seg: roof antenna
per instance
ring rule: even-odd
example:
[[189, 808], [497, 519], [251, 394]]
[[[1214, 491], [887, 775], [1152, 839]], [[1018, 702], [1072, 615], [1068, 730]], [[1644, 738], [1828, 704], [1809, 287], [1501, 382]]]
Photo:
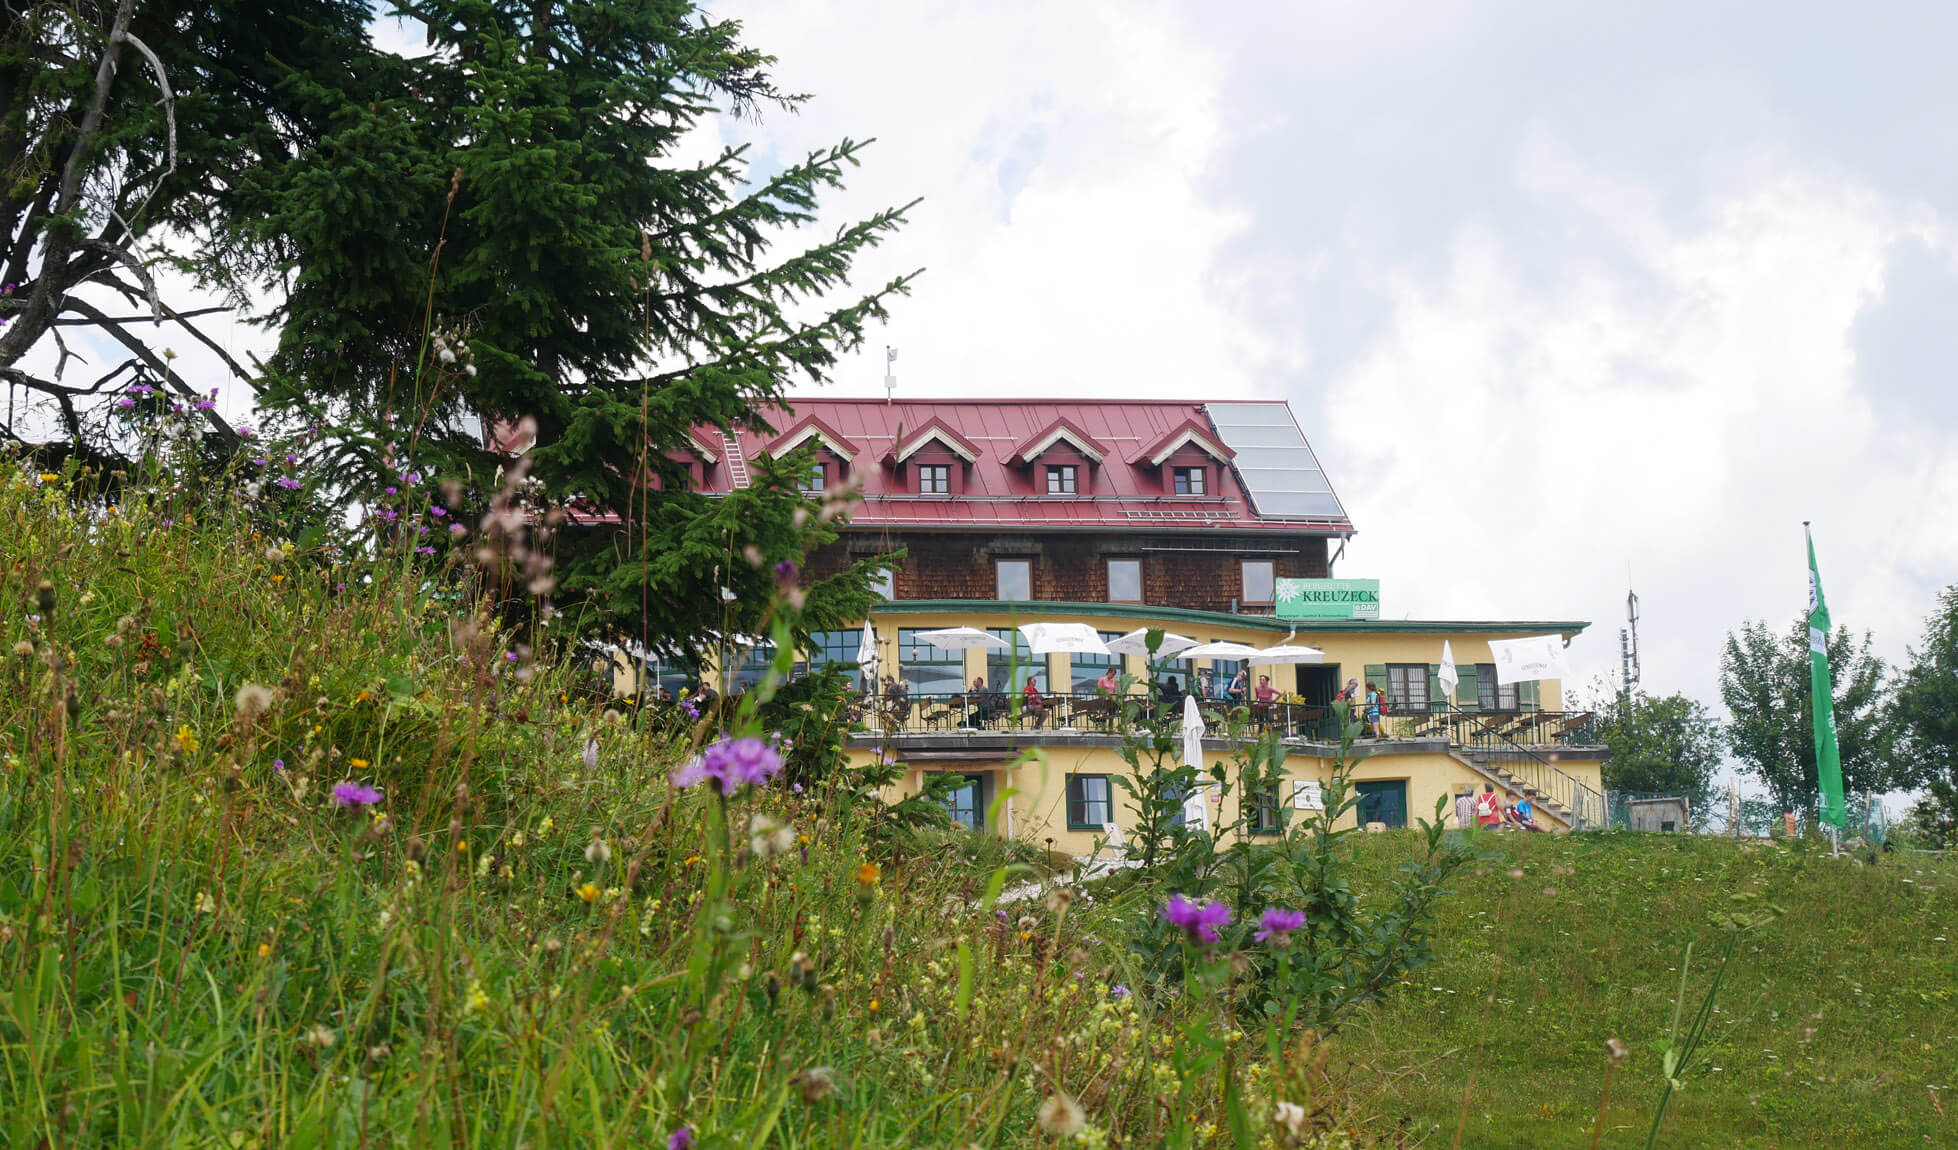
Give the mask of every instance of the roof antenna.
[[890, 365], [896, 360], [899, 351], [894, 347], [886, 345], [886, 357], [887, 367], [884, 382], [887, 393], [887, 404], [894, 402], [894, 392], [896, 385], [896, 378]]

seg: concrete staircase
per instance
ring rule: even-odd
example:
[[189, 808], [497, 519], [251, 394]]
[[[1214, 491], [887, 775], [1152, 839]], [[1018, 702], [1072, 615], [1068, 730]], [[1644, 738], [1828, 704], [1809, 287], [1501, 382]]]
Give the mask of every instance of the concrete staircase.
[[[1513, 790], [1520, 793], [1536, 784], [1514, 770], [1522, 764], [1476, 751], [1466, 751], [1450, 746], [1447, 753], [1482, 778], [1494, 784], [1499, 793]], [[1540, 821], [1548, 822], [1552, 831], [1570, 831], [1577, 826], [1577, 814], [1564, 804], [1540, 792], [1533, 805]]]

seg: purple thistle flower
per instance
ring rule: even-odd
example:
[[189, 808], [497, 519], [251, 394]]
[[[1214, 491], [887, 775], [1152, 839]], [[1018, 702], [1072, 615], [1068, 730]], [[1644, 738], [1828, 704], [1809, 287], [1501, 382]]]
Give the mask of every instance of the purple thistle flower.
[[1306, 916], [1302, 911], [1273, 907], [1264, 911], [1260, 919], [1260, 930], [1253, 936], [1257, 942], [1275, 941], [1279, 946], [1287, 945], [1287, 935], [1305, 926]]
[[446, 509], [438, 504], [429, 509], [431, 513], [437, 517], [445, 517], [448, 513]]
[[281, 477], [275, 481], [276, 485], [284, 489], [291, 490], [298, 490], [302, 485], [300, 481], [291, 477]]
[[195, 410], [204, 411], [212, 410], [215, 406], [215, 401], [208, 399], [199, 399], [194, 402]]
[[449, 528], [450, 535], [454, 538], [461, 539], [467, 532], [467, 528], [459, 523], [452, 523]]
[[1120, 984], [1116, 984], [1109, 989], [1109, 997], [1113, 999], [1119, 999], [1127, 997], [1132, 993], [1126, 985]]
[[378, 515], [384, 520], [392, 522], [398, 518], [398, 513], [391, 508], [384, 508]]
[[135, 408], [138, 402], [133, 398], [125, 396], [116, 401], [116, 405], [119, 409], [128, 410]]
[[298, 461], [296, 455], [291, 454], [287, 454], [284, 461], [289, 465], [296, 465]]
[[743, 786], [763, 784], [783, 768], [780, 752], [770, 743], [754, 736], [735, 739], [725, 739], [713, 744], [674, 773], [672, 780], [675, 786], [687, 788], [712, 780], [717, 782], [723, 795], [731, 795]]
[[416, 554], [431, 555], [435, 554], [435, 548], [426, 546], [420, 546], [415, 549]]
[[1191, 940], [1214, 943], [1218, 940], [1216, 927], [1229, 924], [1232, 920], [1232, 912], [1226, 904], [1214, 900], [1208, 901], [1200, 906], [1178, 894], [1172, 896], [1159, 912], [1161, 917], [1184, 930]]
[[393, 486], [389, 486], [385, 488], [385, 495], [392, 496], [397, 494], [397, 488]]
[[268, 459], [265, 457], [258, 457], [251, 461], [254, 466], [262, 468], [268, 465]]
[[410, 472], [404, 476], [404, 484], [410, 486], [414, 485], [419, 482], [421, 478], [419, 474]]
[[667, 1143], [667, 1150], [691, 1150], [694, 1145], [694, 1137], [690, 1126], [684, 1125], [672, 1131]]
[[283, 773], [285, 766], [282, 759], [275, 759], [272, 765], [274, 773]]
[[249, 440], [256, 438], [256, 433], [254, 429], [251, 425], [241, 425], [235, 430], [240, 438]]
[[154, 393], [156, 389], [153, 386], [146, 383], [137, 383], [132, 385], [128, 389], [129, 393], [135, 395], [146, 396]]
[[792, 561], [786, 559], [774, 565], [774, 574], [778, 583], [786, 586], [795, 583], [799, 573], [796, 564]]
[[351, 782], [341, 782], [335, 784], [332, 790], [332, 801], [336, 806], [347, 807], [372, 804], [381, 801], [382, 793], [378, 790], [368, 786]]
[[690, 719], [698, 719], [700, 715], [700, 709], [693, 699], [689, 698], [681, 700], [679, 705], [681, 710]]

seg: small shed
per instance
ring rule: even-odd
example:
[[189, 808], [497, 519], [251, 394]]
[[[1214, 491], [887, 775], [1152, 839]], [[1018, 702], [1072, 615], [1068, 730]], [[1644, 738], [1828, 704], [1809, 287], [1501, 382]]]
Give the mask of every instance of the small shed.
[[1680, 832], [1687, 827], [1689, 820], [1689, 801], [1683, 796], [1662, 796], [1627, 800], [1627, 824], [1630, 830], [1669, 833]]

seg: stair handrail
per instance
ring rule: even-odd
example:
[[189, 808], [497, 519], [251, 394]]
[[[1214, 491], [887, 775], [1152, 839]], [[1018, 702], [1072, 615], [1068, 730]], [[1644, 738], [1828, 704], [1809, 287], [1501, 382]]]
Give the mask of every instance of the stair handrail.
[[1605, 809], [1603, 793], [1565, 772], [1527, 746], [1517, 742], [1505, 732], [1488, 724], [1484, 715], [1464, 710], [1451, 700], [1444, 702], [1445, 712], [1469, 721], [1485, 735], [1502, 740], [1534, 762], [1543, 770], [1570, 786], [1572, 802], [1563, 805], [1572, 812], [1573, 829], [1580, 829], [1587, 819], [1586, 808], [1590, 811], [1589, 820], [1602, 826]]

